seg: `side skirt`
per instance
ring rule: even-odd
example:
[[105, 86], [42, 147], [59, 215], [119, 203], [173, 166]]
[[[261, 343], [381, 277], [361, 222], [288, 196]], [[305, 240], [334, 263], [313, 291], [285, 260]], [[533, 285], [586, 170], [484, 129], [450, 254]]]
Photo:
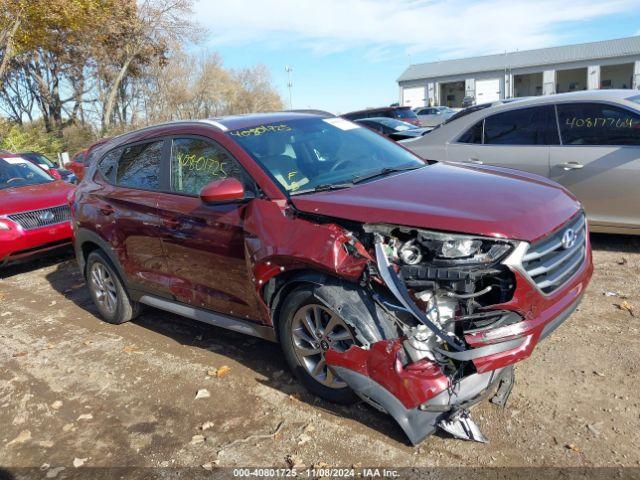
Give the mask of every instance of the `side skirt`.
[[264, 339], [273, 342], [277, 342], [277, 337], [273, 328], [257, 324], [253, 322], [197, 308], [181, 303], [165, 299], [150, 295], [143, 295], [139, 298], [139, 302], [150, 306], [208, 324]]

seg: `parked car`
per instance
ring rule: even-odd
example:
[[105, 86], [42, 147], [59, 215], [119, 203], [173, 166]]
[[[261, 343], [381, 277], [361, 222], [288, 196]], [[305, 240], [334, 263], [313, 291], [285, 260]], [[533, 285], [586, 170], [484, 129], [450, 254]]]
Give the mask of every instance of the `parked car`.
[[587, 227], [579, 202], [562, 187], [538, 176], [484, 166], [464, 166], [424, 161], [392, 141], [345, 119], [324, 115], [287, 112], [226, 117], [212, 120], [172, 122], [119, 136], [101, 145], [71, 200], [77, 259], [101, 318], [116, 325], [134, 318], [145, 304], [208, 323], [279, 342], [291, 370], [310, 391], [327, 400], [345, 403], [361, 398], [393, 416], [415, 444], [439, 427], [461, 438], [484, 440], [466, 409], [497, 388], [496, 402], [505, 402], [513, 382], [513, 364], [529, 356], [536, 344], [565, 320], [577, 306], [593, 271]]
[[73, 187], [67, 183], [55, 179], [41, 169], [19, 155], [7, 154], [0, 154], [0, 266], [29, 259], [47, 252], [71, 246], [70, 214], [66, 199]]
[[47, 172], [53, 177], [57, 179], [61, 179], [68, 183], [77, 183], [77, 178], [75, 174], [69, 170], [60, 167], [55, 163], [50, 160], [47, 156], [38, 152], [30, 151], [28, 152], [23, 152], [19, 153], [20, 156], [30, 161], [34, 164], [40, 167]]
[[85, 171], [92, 158], [92, 153], [95, 149], [109, 140], [108, 138], [102, 138], [94, 143], [88, 148], [80, 151], [73, 156], [70, 162], [69, 162], [64, 166], [74, 172], [74, 173], [80, 181], [84, 178]]
[[463, 99], [462, 103], [462, 107], [463, 109], [471, 107], [475, 105], [476, 105], [476, 100], [474, 96], [465, 96]]
[[431, 128], [419, 128], [412, 124], [386, 117], [374, 117], [354, 121], [357, 123], [373, 130], [393, 140], [397, 141], [406, 139], [419, 137], [431, 131]]
[[433, 127], [442, 123], [455, 114], [457, 112], [450, 107], [442, 106], [438, 106], [434, 107], [417, 107], [412, 110], [416, 113], [421, 125], [425, 127]]
[[85, 149], [78, 152], [72, 157], [70, 161], [65, 164], [65, 168], [73, 172], [79, 181], [83, 180], [85, 168], [85, 164], [87, 157], [88, 149]]
[[468, 107], [460, 109], [453, 109], [455, 113], [448, 118], [442, 123], [445, 124], [451, 122], [465, 116], [478, 111], [490, 108], [496, 106], [524, 100], [530, 98], [536, 98], [534, 97], [513, 97], [515, 98], [501, 99], [493, 102], [489, 102], [476, 105], [474, 104]]
[[396, 106], [394, 107], [386, 107], [369, 109], [347, 113], [342, 115], [342, 117], [351, 120], [356, 120], [375, 117], [385, 117], [397, 119], [417, 126], [421, 126], [420, 122], [417, 116], [410, 107], [400, 107]]
[[629, 90], [597, 90], [567, 93], [526, 99], [478, 110], [446, 123], [425, 137], [403, 144], [424, 158], [467, 163], [481, 163], [523, 170], [553, 179], [572, 191], [585, 207], [591, 229], [597, 232], [640, 234], [640, 182], [640, 94]]

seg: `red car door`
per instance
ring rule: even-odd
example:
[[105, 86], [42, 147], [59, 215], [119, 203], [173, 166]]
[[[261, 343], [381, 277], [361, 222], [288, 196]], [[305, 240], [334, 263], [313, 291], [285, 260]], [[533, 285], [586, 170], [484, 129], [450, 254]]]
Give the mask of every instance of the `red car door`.
[[260, 315], [247, 267], [245, 252], [243, 222], [245, 203], [204, 204], [198, 196], [202, 187], [213, 180], [234, 177], [244, 181], [246, 176], [239, 164], [229, 153], [212, 140], [196, 137], [171, 139], [171, 151], [168, 159], [170, 191], [158, 193], [158, 208], [163, 227], [162, 241], [167, 261], [168, 272], [172, 275], [172, 292], [178, 300], [195, 306], [238, 317], [260, 320]]
[[166, 262], [161, 242], [161, 223], [157, 208], [157, 197], [161, 184], [160, 166], [162, 159], [164, 140], [151, 140], [116, 149], [105, 156], [100, 162], [98, 169], [101, 180], [96, 181], [99, 186], [91, 195], [94, 200], [90, 207], [95, 220], [93, 222], [101, 237], [109, 241], [118, 258], [130, 287], [165, 296], [170, 296], [170, 280], [167, 276]]

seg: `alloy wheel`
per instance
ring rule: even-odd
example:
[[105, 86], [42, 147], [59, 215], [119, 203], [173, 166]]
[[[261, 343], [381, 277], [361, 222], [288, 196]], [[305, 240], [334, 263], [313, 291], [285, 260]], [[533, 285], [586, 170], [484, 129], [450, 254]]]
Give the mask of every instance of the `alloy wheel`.
[[90, 278], [91, 286], [96, 298], [96, 301], [99, 305], [108, 315], [112, 315], [115, 313], [117, 306], [117, 291], [113, 279], [108, 270], [102, 263], [96, 262], [91, 266], [90, 273]]
[[351, 345], [355, 344], [355, 339], [346, 323], [337, 315], [323, 306], [316, 304], [310, 304], [304, 306], [297, 311], [293, 318], [292, 327], [292, 332], [294, 352], [300, 363], [313, 378], [320, 383], [330, 388], [337, 389], [348, 386], [328, 368], [325, 361], [325, 352], [330, 348], [340, 352], [346, 351]]

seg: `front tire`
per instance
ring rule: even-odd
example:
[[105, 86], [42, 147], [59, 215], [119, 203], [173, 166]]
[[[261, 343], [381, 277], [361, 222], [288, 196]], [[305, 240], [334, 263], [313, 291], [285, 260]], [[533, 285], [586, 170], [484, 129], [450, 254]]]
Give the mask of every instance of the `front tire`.
[[131, 320], [139, 314], [140, 307], [138, 303], [131, 300], [124, 287], [123, 283], [109, 259], [101, 251], [97, 250], [90, 253], [87, 259], [86, 270], [87, 282], [91, 296], [102, 319], [111, 324], [121, 324]]
[[[304, 285], [293, 290], [285, 299], [280, 312], [278, 325], [280, 343], [290, 369], [307, 390], [325, 400], [341, 404], [352, 404], [359, 399], [344, 381], [327, 368], [323, 353], [330, 348], [342, 352], [354, 345], [362, 345], [363, 341], [370, 343], [392, 336], [391, 329], [387, 328], [380, 329], [376, 322], [367, 320], [367, 308], [362, 298], [362, 292], [351, 286], [327, 284], [323, 285]], [[357, 318], [356, 323], [346, 321], [339, 313], [355, 306], [360, 314], [352, 318]]]

